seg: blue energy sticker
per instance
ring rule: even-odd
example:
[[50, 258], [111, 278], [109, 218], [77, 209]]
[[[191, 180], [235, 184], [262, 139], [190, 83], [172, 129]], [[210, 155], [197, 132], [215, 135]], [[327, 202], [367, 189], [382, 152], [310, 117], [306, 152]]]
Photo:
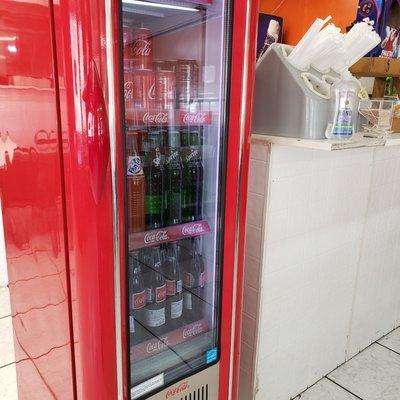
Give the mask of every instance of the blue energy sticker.
[[206, 353], [206, 363], [208, 364], [216, 360], [217, 360], [218, 353], [218, 349], [216, 348], [215, 348], [208, 350]]

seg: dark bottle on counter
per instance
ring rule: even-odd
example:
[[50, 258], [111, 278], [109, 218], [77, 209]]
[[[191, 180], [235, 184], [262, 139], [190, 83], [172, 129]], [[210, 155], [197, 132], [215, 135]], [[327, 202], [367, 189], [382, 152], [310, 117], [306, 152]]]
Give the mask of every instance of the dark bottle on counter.
[[164, 206], [164, 170], [160, 148], [160, 131], [153, 131], [149, 133], [149, 138], [150, 150], [148, 158], [146, 161], [145, 173], [146, 179], [146, 195], [145, 199], [146, 221], [146, 229], [160, 229], [164, 224], [163, 218]]
[[129, 310], [129, 320], [130, 338], [131, 344], [135, 345], [145, 340], [148, 338], [147, 331], [144, 326], [145, 320], [146, 292], [141, 267], [138, 259], [139, 255], [136, 252], [130, 255], [129, 254], [128, 265], [129, 291], [130, 295], [129, 301], [130, 305]]
[[164, 330], [166, 319], [166, 282], [161, 270], [161, 260], [160, 247], [155, 247], [151, 249], [150, 266], [149, 266], [151, 270], [149, 278], [149, 285], [147, 288], [147, 305], [145, 309], [145, 324], [149, 331], [155, 336], [160, 336]]
[[180, 153], [180, 131], [172, 129], [169, 131], [168, 142], [168, 149], [166, 161], [165, 176], [165, 187], [166, 193], [165, 210], [166, 222], [170, 225], [176, 225], [182, 222], [182, 197], [183, 180], [182, 163]]
[[202, 219], [202, 202], [203, 180], [203, 165], [201, 153], [200, 138], [200, 130], [194, 128], [185, 132], [185, 146], [186, 150], [184, 160], [184, 205], [183, 216], [185, 223]]
[[182, 276], [178, 260], [178, 247], [176, 241], [167, 245], [164, 253], [163, 272], [166, 278], [167, 303], [166, 308], [166, 313], [167, 325], [170, 330], [176, 329], [180, 326], [183, 309], [183, 301]]
[[184, 312], [185, 322], [190, 323], [202, 319], [204, 315], [204, 299], [205, 271], [204, 264], [200, 250], [200, 238], [198, 237], [192, 239], [191, 248], [191, 258], [184, 265], [183, 281], [184, 289]]

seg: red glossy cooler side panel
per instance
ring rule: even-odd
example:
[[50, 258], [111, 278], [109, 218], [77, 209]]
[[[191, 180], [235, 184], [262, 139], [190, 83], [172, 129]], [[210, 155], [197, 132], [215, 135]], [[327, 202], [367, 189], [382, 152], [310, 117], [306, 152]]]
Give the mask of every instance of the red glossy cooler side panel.
[[225, 205], [224, 277], [222, 300], [222, 324], [221, 331], [231, 333], [222, 335], [220, 399], [237, 399], [238, 371], [240, 350], [242, 297], [243, 291], [243, 272], [246, 206], [251, 128], [251, 122], [250, 117], [252, 109], [252, 95], [254, 78], [256, 30], [258, 11], [258, 0], [253, 0], [234, 2], [232, 48], [232, 59], [230, 85], [229, 131], [227, 168], [227, 183]]
[[238, 268], [236, 276], [237, 281], [236, 304], [235, 334], [234, 343], [233, 361], [234, 367], [233, 371], [232, 394], [232, 399], [238, 399], [238, 388], [240, 357], [242, 315], [244, 276], [245, 231], [246, 223], [247, 197], [251, 136], [252, 123], [253, 95], [255, 76], [255, 71], [256, 49], [258, 26], [259, 0], [252, 0], [249, 4], [247, 25], [248, 29], [247, 33], [248, 37], [246, 41], [248, 47], [244, 65], [243, 92], [246, 100], [242, 107], [242, 111], [246, 117], [243, 123], [243, 127], [242, 150], [240, 155], [242, 167], [240, 181], [238, 211], [238, 228], [236, 233], [237, 237], [238, 264]]
[[67, 223], [73, 306], [73, 319], [77, 382], [77, 398], [84, 400], [109, 400], [117, 398], [115, 346], [114, 293], [113, 257], [114, 245], [112, 214], [112, 196], [110, 163], [109, 126], [106, 60], [105, 15], [105, 2], [96, 0], [62, 0], [54, 4], [54, 16], [60, 92], [60, 104], [61, 124], [66, 143], [64, 150], [64, 175], [67, 205]]
[[70, 302], [68, 276], [68, 266], [65, 255], [65, 243], [62, 193], [56, 95], [54, 75], [50, 17], [50, 7], [46, 2], [5, 0], [0, 3], [0, 190], [3, 215], [14, 335], [19, 399], [61, 399], [70, 400], [74, 398], [74, 381], [70, 329]]

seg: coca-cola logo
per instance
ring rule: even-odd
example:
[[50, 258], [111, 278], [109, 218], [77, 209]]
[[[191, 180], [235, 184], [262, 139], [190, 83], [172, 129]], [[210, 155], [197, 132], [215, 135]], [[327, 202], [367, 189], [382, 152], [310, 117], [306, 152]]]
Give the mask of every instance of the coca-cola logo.
[[145, 290], [139, 293], [133, 294], [133, 302], [132, 300], [133, 305], [133, 309], [139, 309], [143, 308], [146, 304], [146, 292]]
[[193, 224], [191, 225], [185, 225], [182, 229], [182, 234], [186, 236], [193, 236], [197, 234], [201, 234], [205, 232], [204, 228], [202, 224]]
[[176, 281], [174, 280], [166, 280], [166, 288], [167, 296], [174, 296], [176, 293]]
[[153, 114], [149, 112], [146, 112], [143, 117], [143, 122], [146, 124], [166, 124], [168, 121], [168, 114], [166, 113], [161, 112]]
[[183, 334], [182, 335], [184, 339], [191, 338], [189, 337], [194, 337], [199, 335], [204, 332], [203, 325], [200, 323], [195, 323], [190, 327], [183, 330]]
[[148, 91], [148, 97], [150, 100], [154, 100], [155, 98], [155, 83], [153, 83], [150, 87]]
[[166, 393], [166, 394], [165, 398], [167, 399], [173, 396], [177, 395], [190, 388], [188, 381], [185, 381], [179, 384], [179, 385], [169, 389]]
[[168, 232], [164, 230], [160, 230], [160, 231], [151, 232], [147, 233], [146, 234], [144, 237], [144, 242], [145, 244], [149, 244], [156, 243], [169, 240]]
[[163, 286], [159, 287], [156, 288], [156, 302], [158, 303], [162, 302], [166, 300], [166, 285], [164, 284]]
[[133, 92], [134, 86], [132, 81], [127, 81], [129, 82], [125, 82], [124, 87], [124, 96], [125, 100], [133, 100]]
[[186, 288], [192, 288], [194, 285], [195, 279], [194, 281], [194, 276], [190, 273], [186, 271], [185, 271], [183, 276], [184, 284]]
[[149, 354], [162, 351], [166, 349], [168, 346], [168, 338], [161, 338], [161, 340], [153, 341], [149, 342], [146, 347], [146, 350], [148, 354]]
[[207, 118], [208, 114], [206, 113], [201, 112], [197, 113], [186, 113], [184, 114], [182, 119], [184, 124], [203, 124], [207, 122]]
[[151, 53], [151, 42], [150, 40], [142, 39], [136, 39], [132, 44], [132, 55], [138, 57], [140, 56], [149, 57]]

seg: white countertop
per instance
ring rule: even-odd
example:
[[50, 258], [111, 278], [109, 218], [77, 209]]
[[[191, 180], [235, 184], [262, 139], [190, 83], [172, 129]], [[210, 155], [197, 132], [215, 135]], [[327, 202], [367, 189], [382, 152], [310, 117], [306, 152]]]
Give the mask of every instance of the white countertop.
[[252, 136], [252, 142], [264, 142], [281, 145], [306, 148], [333, 151], [365, 147], [388, 146], [400, 145], [400, 133], [390, 135], [388, 139], [366, 138], [359, 138], [349, 141], [333, 141], [325, 139], [318, 140], [297, 138], [278, 136], [254, 134]]

